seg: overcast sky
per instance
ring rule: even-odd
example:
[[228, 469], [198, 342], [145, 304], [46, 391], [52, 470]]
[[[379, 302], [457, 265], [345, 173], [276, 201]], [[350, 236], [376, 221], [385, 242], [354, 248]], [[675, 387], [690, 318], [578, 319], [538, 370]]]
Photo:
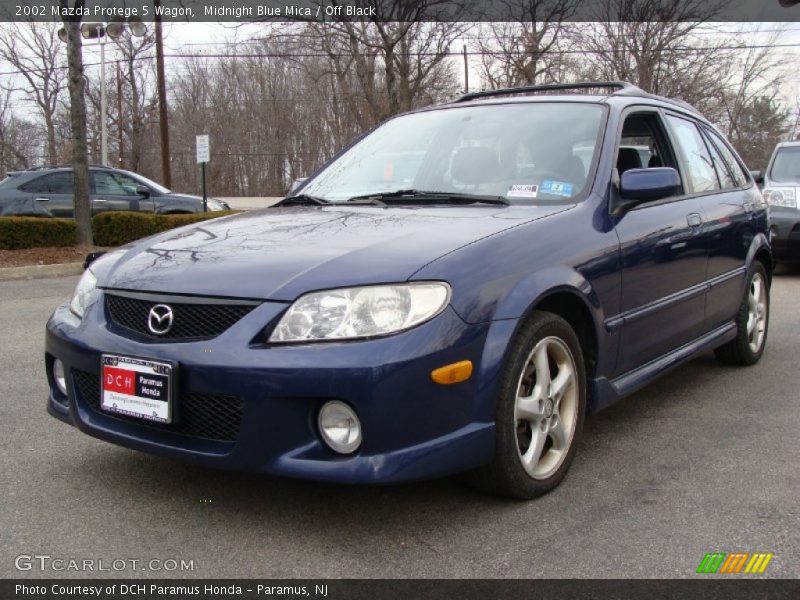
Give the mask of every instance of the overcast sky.
[[[174, 23], [165, 25], [165, 53], [170, 54], [190, 53], [194, 54], [213, 53], [229, 40], [243, 40], [255, 35], [267, 33], [271, 29], [279, 29], [282, 24], [250, 24], [237, 26], [229, 23]], [[787, 29], [778, 42], [785, 44], [797, 44], [798, 47], [776, 49], [785, 65], [786, 83], [780, 91], [784, 101], [793, 108], [800, 93], [800, 71], [797, 67], [800, 62], [800, 23], [715, 23], [702, 35], [711, 39], [718, 35], [713, 29], [726, 33], [743, 29], [747, 32], [737, 37], [737, 42], [744, 44], [757, 44], [766, 42], [777, 28]], [[84, 46], [84, 60], [87, 64], [98, 63], [100, 58], [98, 45]], [[479, 85], [479, 57], [470, 57], [470, 82], [473, 89]], [[182, 58], [167, 58], [167, 74], [181, 69]], [[463, 57], [455, 56], [451, 59], [459, 65], [456, 71], [463, 82]], [[32, 108], [21, 103], [15, 107], [20, 117], [30, 113]], [[87, 67], [88, 77], [98, 77], [99, 67]], [[107, 62], [114, 59], [113, 46], [108, 45]], [[462, 44], [460, 40], [451, 47], [453, 52], [460, 52]], [[10, 66], [0, 61], [0, 71], [10, 71]], [[7, 23], [3, 27], [15, 26]], [[18, 85], [23, 85], [16, 77]]]

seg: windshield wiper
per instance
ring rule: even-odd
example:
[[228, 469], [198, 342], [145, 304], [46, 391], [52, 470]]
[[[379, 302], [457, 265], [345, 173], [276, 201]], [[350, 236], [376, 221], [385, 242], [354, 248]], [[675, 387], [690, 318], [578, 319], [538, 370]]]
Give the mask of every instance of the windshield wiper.
[[299, 194], [294, 196], [289, 196], [280, 201], [273, 206], [275, 207], [293, 205], [327, 205], [332, 204], [330, 201], [320, 197], [306, 194]]
[[499, 196], [495, 196], [449, 192], [427, 191], [412, 189], [389, 192], [360, 195], [351, 198], [346, 202], [360, 202], [366, 200], [380, 201], [386, 203], [398, 204], [411, 202], [415, 203], [426, 200], [432, 200], [438, 203], [459, 204], [474, 204], [478, 203], [508, 206], [510, 202]]

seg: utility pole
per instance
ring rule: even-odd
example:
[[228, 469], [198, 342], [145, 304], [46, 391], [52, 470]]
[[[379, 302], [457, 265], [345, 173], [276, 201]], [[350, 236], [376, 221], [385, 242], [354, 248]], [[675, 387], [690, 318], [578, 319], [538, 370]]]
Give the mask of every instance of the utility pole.
[[100, 93], [101, 115], [101, 164], [108, 167], [107, 118], [106, 78], [105, 46], [107, 42], [107, 37], [105, 33], [105, 27], [98, 23], [97, 28], [98, 43], [100, 44], [101, 56], [101, 88]]
[[[162, 182], [165, 187], [171, 188], [171, 176], [170, 153], [165, 77], [162, 26], [161, 16], [156, 13], [154, 17], [155, 27], [156, 60], [157, 80], [157, 86], [159, 110], [159, 119], [161, 144], [162, 166]], [[153, 4], [156, 9], [161, 6], [161, 0], [153, 0]]]
[[469, 93], [469, 73], [468, 62], [467, 47], [466, 42], [463, 46], [464, 71], [464, 93]]
[[123, 124], [122, 81], [120, 64], [117, 60], [116, 65], [117, 102], [118, 147], [118, 166], [123, 167], [124, 152], [123, 135], [124, 131]]

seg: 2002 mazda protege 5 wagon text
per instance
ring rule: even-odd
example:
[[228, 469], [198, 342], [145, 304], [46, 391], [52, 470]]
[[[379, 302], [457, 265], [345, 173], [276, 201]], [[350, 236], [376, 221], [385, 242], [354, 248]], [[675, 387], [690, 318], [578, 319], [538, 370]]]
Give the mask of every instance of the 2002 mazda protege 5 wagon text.
[[712, 349], [726, 363], [749, 365], [759, 360], [766, 341], [772, 264], [766, 208], [749, 172], [722, 136], [689, 105], [644, 93], [630, 84], [611, 82], [485, 92], [387, 120], [333, 159], [275, 207], [197, 224], [151, 237], [100, 257], [83, 275], [70, 302], [56, 309], [47, 326], [46, 355], [50, 414], [93, 436], [128, 447], [212, 466], [339, 482], [368, 483], [399, 482], [469, 471], [473, 481], [487, 491], [519, 498], [536, 497], [558, 485], [573, 459], [585, 415], [611, 404], [698, 353]]

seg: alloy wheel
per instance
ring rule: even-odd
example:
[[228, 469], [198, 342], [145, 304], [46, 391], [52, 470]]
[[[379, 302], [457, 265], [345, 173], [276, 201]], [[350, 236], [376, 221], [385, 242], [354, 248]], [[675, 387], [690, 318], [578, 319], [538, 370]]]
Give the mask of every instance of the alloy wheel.
[[515, 418], [518, 450], [522, 465], [529, 476], [537, 480], [546, 479], [554, 474], [566, 458], [575, 433], [578, 414], [579, 394], [576, 363], [569, 348], [559, 337], [546, 337], [538, 342], [528, 357], [518, 383], [515, 405]]
[[767, 294], [765, 282], [760, 273], [755, 273], [751, 281], [748, 297], [747, 338], [750, 349], [754, 354], [759, 352], [763, 343], [766, 330], [768, 305], [767, 304]]

